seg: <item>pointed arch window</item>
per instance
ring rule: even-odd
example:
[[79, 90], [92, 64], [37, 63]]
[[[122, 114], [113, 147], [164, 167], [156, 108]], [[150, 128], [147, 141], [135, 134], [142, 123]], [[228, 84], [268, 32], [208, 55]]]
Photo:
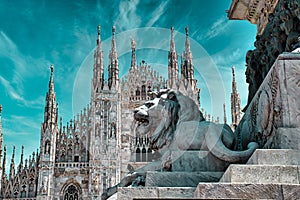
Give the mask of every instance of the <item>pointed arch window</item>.
[[141, 154], [140, 148], [137, 148], [136, 151], [136, 162], [141, 162], [141, 157], [140, 152]]
[[141, 94], [143, 99], [146, 98], [146, 87], [147, 86], [143, 85], [142, 86]]
[[79, 198], [79, 192], [77, 188], [73, 185], [70, 185], [65, 191], [64, 196], [64, 200], [78, 200]]
[[146, 162], [147, 161], [146, 156], [146, 149], [144, 147], [142, 150], [142, 162]]
[[140, 91], [139, 87], [137, 87], [136, 94], [137, 97], [140, 96]]
[[147, 158], [148, 160], [146, 161], [151, 162], [152, 162], [152, 151], [149, 147], [147, 153]]
[[48, 139], [45, 143], [45, 147], [44, 152], [46, 154], [50, 154], [50, 142]]
[[26, 198], [26, 192], [27, 191], [23, 190], [21, 192], [21, 198]]
[[72, 162], [72, 150], [70, 146], [67, 152], [67, 160], [68, 162]]

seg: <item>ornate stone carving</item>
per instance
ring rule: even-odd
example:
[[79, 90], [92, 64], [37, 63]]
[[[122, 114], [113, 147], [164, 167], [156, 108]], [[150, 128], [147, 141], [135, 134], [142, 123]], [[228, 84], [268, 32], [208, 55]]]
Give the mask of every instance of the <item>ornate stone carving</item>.
[[227, 125], [216, 124], [206, 121], [203, 116], [195, 102], [190, 98], [181, 94], [181, 93], [168, 90], [161, 90], [153, 100], [145, 102], [145, 104], [134, 110], [134, 117], [138, 124], [136, 130], [137, 134], [147, 134], [150, 138], [150, 146], [152, 149], [157, 151], [162, 155], [159, 161], [150, 163], [144, 167], [139, 169], [134, 173], [132, 173], [127, 176], [117, 185], [107, 190], [108, 191], [101, 196], [105, 199], [115, 193], [117, 188], [130, 185], [138, 176], [145, 176], [147, 171], [151, 171], [161, 169], [171, 171], [172, 169], [172, 158], [171, 153], [174, 151], [207, 150], [215, 157], [221, 160], [231, 162], [242, 162], [247, 160], [258, 146], [256, 143], [249, 143], [247, 151], [235, 151], [231, 150], [235, 142], [235, 138], [229, 126]]
[[273, 137], [278, 127], [299, 127], [300, 121], [300, 103], [299, 99], [300, 87], [300, 66], [300, 56], [296, 53], [288, 53], [280, 55], [263, 82], [249, 105], [235, 133], [237, 137], [237, 144], [235, 149], [240, 150], [245, 149], [249, 141], [257, 142], [262, 149], [265, 146], [269, 148], [270, 146], [268, 143], [272, 142], [271, 137]]
[[254, 45], [256, 49], [247, 51], [246, 60], [246, 80], [249, 85], [248, 103], [243, 111], [245, 111], [258, 89], [264, 79], [278, 56], [280, 54], [284, 52], [290, 52], [300, 47], [299, 36], [300, 38], [300, 29], [299, 0], [294, 0], [288, 1], [282, 0], [278, 2], [274, 13], [270, 14], [268, 18], [268, 24], [266, 25], [262, 34], [257, 36]]

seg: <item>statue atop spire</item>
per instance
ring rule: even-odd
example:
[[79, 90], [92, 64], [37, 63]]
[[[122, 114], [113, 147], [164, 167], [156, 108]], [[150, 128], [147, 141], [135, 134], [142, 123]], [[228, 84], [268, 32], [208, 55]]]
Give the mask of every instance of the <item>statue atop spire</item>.
[[98, 32], [97, 45], [101, 45], [101, 39], [100, 32], [100, 28], [101, 28], [99, 24], [97, 27], [98, 28]]
[[131, 37], [131, 48], [134, 49], [136, 48], [136, 44], [135, 40]]
[[53, 79], [54, 67], [52, 64], [50, 67], [50, 73], [49, 88], [49, 93], [53, 93], [54, 91], [54, 83]]
[[131, 69], [136, 69], [136, 65], [137, 67], [136, 62], [136, 48], [135, 50], [136, 46], [136, 43], [134, 39], [132, 37], [131, 40], [131, 47], [132, 51], [131, 64]]

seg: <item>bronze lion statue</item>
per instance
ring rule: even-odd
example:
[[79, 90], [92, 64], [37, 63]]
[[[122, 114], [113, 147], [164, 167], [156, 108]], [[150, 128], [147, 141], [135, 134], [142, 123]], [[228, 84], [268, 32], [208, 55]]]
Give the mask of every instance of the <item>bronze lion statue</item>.
[[134, 119], [137, 121], [136, 134], [147, 134], [150, 139], [150, 148], [159, 152], [161, 156], [160, 160], [148, 164], [123, 178], [119, 184], [109, 189], [102, 195], [102, 199], [106, 199], [117, 191], [117, 187], [125, 187], [131, 185], [134, 180], [141, 176], [145, 177], [147, 171], [162, 170], [172, 171], [172, 167], [171, 152], [178, 150], [182, 151], [197, 150], [204, 150], [208, 151], [214, 156], [219, 159], [230, 163], [245, 162], [259, 146], [254, 142], [249, 142], [247, 150], [241, 151], [233, 151], [236, 139], [231, 129], [228, 125], [218, 124], [206, 121], [195, 102], [190, 98], [178, 92], [170, 90], [161, 90], [159, 93], [155, 94], [153, 100], [145, 102], [143, 105], [134, 110]]

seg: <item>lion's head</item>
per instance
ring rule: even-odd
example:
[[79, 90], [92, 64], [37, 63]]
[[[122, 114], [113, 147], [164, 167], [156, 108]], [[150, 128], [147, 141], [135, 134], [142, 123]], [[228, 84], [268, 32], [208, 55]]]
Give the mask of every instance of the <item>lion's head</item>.
[[138, 124], [136, 130], [137, 134], [148, 134], [150, 137], [150, 148], [155, 150], [160, 149], [164, 146], [169, 144], [173, 140], [177, 125], [179, 123], [186, 121], [200, 121], [204, 120], [202, 114], [199, 110], [197, 106], [192, 99], [183, 95], [179, 92], [168, 90], [162, 90], [157, 94], [156, 94], [154, 99], [146, 102], [141, 106], [134, 110], [134, 117]]

